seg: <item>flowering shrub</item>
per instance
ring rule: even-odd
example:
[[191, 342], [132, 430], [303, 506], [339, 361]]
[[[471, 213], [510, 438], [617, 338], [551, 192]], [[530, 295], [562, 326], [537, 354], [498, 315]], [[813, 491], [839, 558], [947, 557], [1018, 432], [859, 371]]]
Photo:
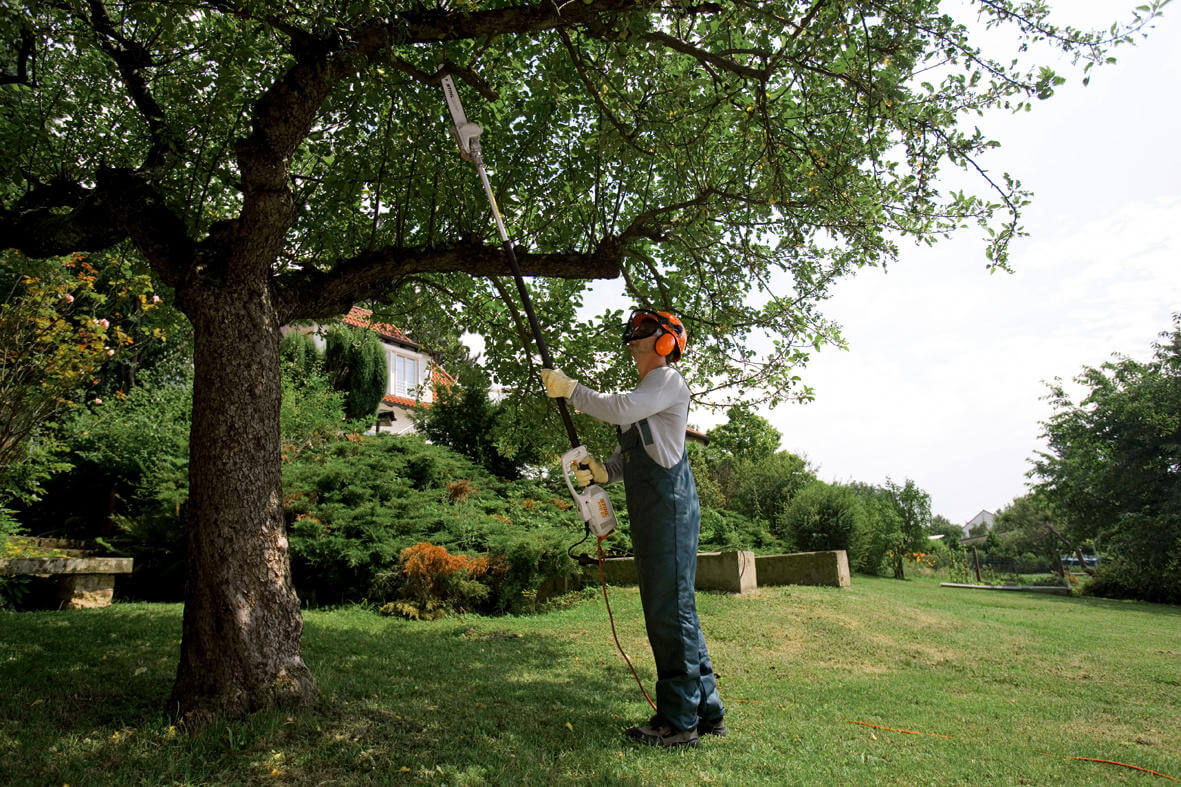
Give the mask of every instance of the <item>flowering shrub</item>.
[[[468, 479], [462, 479], [454, 482], [445, 482], [444, 485], [448, 492], [450, 500], [454, 502], [462, 501], [468, 498], [476, 489]], [[527, 508], [532, 508], [528, 505]]]
[[121, 399], [136, 382], [137, 372], [173, 350], [165, 343], [181, 316], [174, 310], [163, 308], [162, 298], [152, 292], [151, 276], [132, 260], [103, 255], [101, 263], [84, 254], [45, 260], [31, 260], [11, 251], [0, 253], [0, 496], [28, 503], [38, 498], [46, 477], [67, 467], [58, 456], [66, 439], [53, 428], [62, 424], [66, 415], [81, 412], [84, 405], [99, 409]]
[[0, 312], [0, 445], [0, 477], [9, 467], [25, 463], [27, 442], [34, 431], [72, 407], [78, 406], [99, 367], [124, 337], [120, 330], [111, 331], [109, 321], [95, 315], [103, 300], [93, 289], [97, 271], [80, 255], [37, 266], [9, 253], [4, 255]]

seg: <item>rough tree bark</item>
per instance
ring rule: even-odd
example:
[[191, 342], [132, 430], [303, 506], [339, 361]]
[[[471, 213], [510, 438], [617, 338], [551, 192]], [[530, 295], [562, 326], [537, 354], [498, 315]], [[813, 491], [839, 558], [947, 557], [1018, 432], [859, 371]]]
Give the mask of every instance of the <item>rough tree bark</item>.
[[319, 694], [300, 652], [302, 624], [299, 602], [290, 578], [288, 547], [281, 502], [279, 411], [281, 391], [278, 364], [279, 325], [265, 266], [254, 266], [258, 275], [247, 278], [236, 276], [229, 283], [182, 293], [180, 298], [193, 324], [195, 365], [192, 432], [190, 442], [190, 508], [182, 654], [170, 702], [171, 712], [196, 727], [219, 715], [239, 716], [273, 703], [290, 705], [314, 702]]

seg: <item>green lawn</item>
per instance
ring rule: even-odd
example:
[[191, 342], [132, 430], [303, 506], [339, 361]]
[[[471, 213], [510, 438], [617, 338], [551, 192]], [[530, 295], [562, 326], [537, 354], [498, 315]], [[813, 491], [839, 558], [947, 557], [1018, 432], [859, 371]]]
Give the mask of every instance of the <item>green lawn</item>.
[[[265, 713], [190, 737], [171, 728], [161, 712], [176, 665], [181, 609], [174, 605], [122, 604], [96, 611], [0, 614], [0, 782], [8, 784], [207, 783], [344, 784], [375, 782], [495, 783], [954, 784], [1161, 782], [1161, 777], [1068, 756], [1115, 760], [1181, 778], [1181, 608], [1147, 604], [941, 588], [935, 582], [855, 578], [851, 589], [767, 588], [747, 598], [699, 593], [699, 607], [719, 678], [731, 736], [705, 740], [697, 751], [664, 752], [629, 744], [621, 730], [647, 716], [646, 704], [614, 648], [601, 599], [588, 598], [556, 613], [515, 618], [452, 618], [430, 623], [384, 618], [359, 608], [306, 613], [305, 656], [319, 679], [326, 703], [314, 713]], [[654, 680], [634, 588], [611, 590], [621, 638], [650, 690]], [[914, 735], [851, 724], [850, 720], [927, 733]]]

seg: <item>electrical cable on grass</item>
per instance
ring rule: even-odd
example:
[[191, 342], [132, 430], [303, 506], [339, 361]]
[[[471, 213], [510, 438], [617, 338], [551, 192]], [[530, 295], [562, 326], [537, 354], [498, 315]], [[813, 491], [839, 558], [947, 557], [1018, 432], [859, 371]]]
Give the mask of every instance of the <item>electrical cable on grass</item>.
[[[1169, 775], [1138, 766], [1113, 760], [1046, 753], [1041, 753], [1043, 756], [1114, 765], [1150, 774], [1173, 781], [1178, 781], [1178, 779]], [[888, 727], [855, 720], [846, 720], [847, 722], [877, 729], [908, 734], [957, 740], [964, 740], [953, 736]]]
[[651, 706], [654, 712], [658, 712], [656, 705], [646, 691], [632, 662], [622, 647], [616, 631], [605, 582], [604, 563], [604, 553], [601, 545], [606, 536], [601, 536], [597, 538], [598, 563], [602, 590], [608, 613], [613, 636], [618, 649], [631, 671], [639, 687], [645, 698]]

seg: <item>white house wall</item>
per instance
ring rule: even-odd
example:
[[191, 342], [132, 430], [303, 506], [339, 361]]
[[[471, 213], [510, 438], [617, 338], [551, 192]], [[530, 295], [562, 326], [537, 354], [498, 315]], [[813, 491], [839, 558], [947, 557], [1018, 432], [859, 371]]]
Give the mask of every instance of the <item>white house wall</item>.
[[[408, 397], [430, 404], [433, 400], [433, 387], [430, 383], [431, 367], [432, 361], [429, 355], [416, 352], [407, 348], [387, 342], [379, 337], [387, 361], [387, 375], [385, 396], [408, 396], [397, 392], [395, 378], [395, 364], [398, 357], [410, 358], [417, 362], [415, 389]], [[318, 352], [322, 354], [326, 347], [323, 326], [314, 325], [306, 328], [285, 326], [281, 329], [282, 333], [298, 332], [310, 335]], [[397, 409], [401, 416], [403, 408], [383, 403], [380, 409]]]

